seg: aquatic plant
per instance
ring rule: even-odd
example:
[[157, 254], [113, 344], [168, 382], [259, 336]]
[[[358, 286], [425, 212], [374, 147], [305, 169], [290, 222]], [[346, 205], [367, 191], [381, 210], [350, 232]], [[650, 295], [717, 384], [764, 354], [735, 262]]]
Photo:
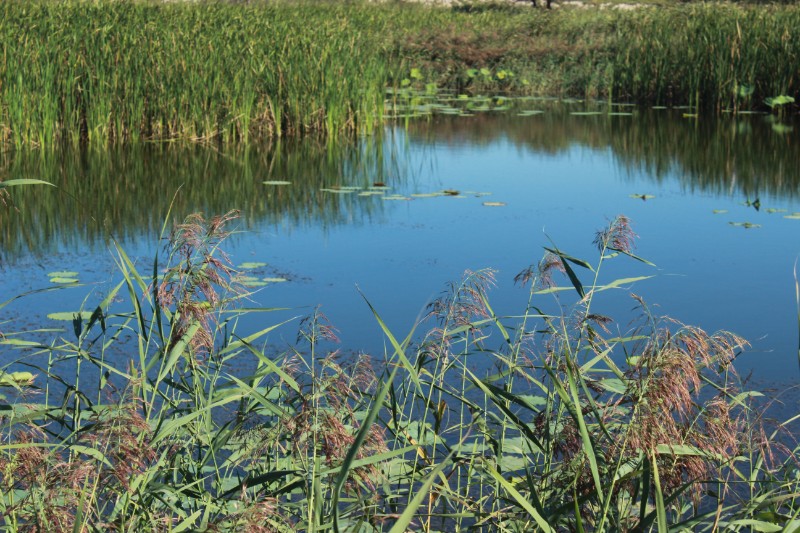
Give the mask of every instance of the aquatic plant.
[[18, 146], [57, 146], [63, 143], [121, 144], [153, 139], [235, 143], [302, 135], [336, 136], [371, 131], [382, 122], [385, 87], [396, 88], [424, 76], [427, 86], [460, 94], [538, 94], [598, 97], [736, 110], [774, 95], [796, 97], [798, 46], [789, 36], [800, 21], [798, 6], [686, 5], [631, 10], [563, 9], [545, 12], [519, 7], [489, 10], [445, 9], [423, 5], [282, 2], [210, 3], [100, 1], [89, 5], [51, 0], [34, 3], [10, 0], [0, 7], [0, 141]]
[[[247, 291], [236, 283], [233, 268], [221, 251], [236, 213], [207, 219], [195, 214], [169, 232], [168, 244], [145, 276], [119, 246], [114, 247], [121, 279], [87, 318], [76, 313], [72, 335], [41, 342], [7, 334], [4, 350], [25, 350], [2, 374], [13, 387], [2, 399], [0, 458], [0, 519], [7, 530], [319, 530], [496, 529], [665, 530], [669, 527], [768, 527], [791, 524], [797, 490], [791, 454], [783, 471], [776, 433], [769, 438], [750, 402], [753, 394], [741, 391], [731, 365], [745, 341], [726, 331], [713, 334], [654, 316], [641, 298], [631, 294], [643, 317], [633, 331], [614, 331], [614, 320], [602, 313], [604, 298], [650, 276], [605, 280], [606, 263], [623, 258], [646, 262], [634, 253], [635, 235], [627, 218], [619, 215], [594, 236], [600, 259], [593, 265], [550, 244], [543, 258], [518, 274], [517, 282], [528, 289], [529, 303], [518, 317], [497, 317], [488, 300], [496, 274], [490, 270], [468, 272], [429, 306], [429, 316], [403, 339], [394, 335], [372, 309], [390, 347], [383, 362], [374, 356], [344, 357], [336, 348], [336, 332], [318, 310], [300, 323], [297, 343], [281, 351], [264, 340], [279, 324], [240, 334], [237, 323], [243, 316], [269, 310], [247, 308]], [[128, 365], [114, 364], [113, 351], [130, 354]]]

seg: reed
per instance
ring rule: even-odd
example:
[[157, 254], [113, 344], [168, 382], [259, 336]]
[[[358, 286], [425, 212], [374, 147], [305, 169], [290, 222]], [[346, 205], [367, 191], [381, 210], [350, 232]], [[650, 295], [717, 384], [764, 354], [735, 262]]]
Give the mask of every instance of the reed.
[[384, 116], [384, 88], [409, 84], [470, 94], [541, 94], [627, 100], [735, 110], [765, 106], [766, 99], [782, 96], [798, 97], [798, 43], [789, 37], [800, 22], [798, 6], [699, 5], [645, 6], [632, 10], [562, 8], [552, 11], [490, 4], [479, 9], [457, 6], [451, 9], [405, 4], [276, 2], [229, 3], [21, 1], [11, 0], [0, 5], [0, 141], [18, 146], [54, 146], [64, 143], [120, 144], [152, 139], [245, 144], [260, 139], [321, 134], [331, 137], [375, 130]]
[[9, 2], [0, 7], [3, 63], [0, 67], [1, 117], [5, 139], [15, 144], [50, 145], [56, 142], [87, 142], [116, 143], [148, 139], [174, 139], [248, 141], [251, 137], [276, 137], [324, 132], [335, 137], [339, 132], [368, 130], [380, 118], [384, 80], [383, 66], [376, 51], [348, 20], [348, 6], [239, 5], [217, 3]]
[[[155, 258], [150, 275], [138, 269], [121, 247], [114, 248], [121, 279], [97, 306], [75, 316], [72, 332], [48, 341], [36, 340], [49, 332], [6, 333], [1, 343], [5, 350], [21, 350], [15, 363], [4, 367], [0, 451], [0, 520], [8, 531], [32, 530], [403, 531], [408, 530], [666, 530], [671, 527], [742, 529], [788, 527], [795, 523], [797, 490], [793, 454], [781, 446], [777, 433], [768, 437], [751, 403], [754, 394], [742, 391], [731, 364], [745, 342], [727, 331], [714, 334], [655, 317], [639, 297], [634, 297], [643, 318], [631, 332], [613, 331], [612, 319], [601, 314], [605, 299], [647, 276], [614, 280], [607, 271], [619, 259], [647, 262], [633, 253], [634, 235], [627, 218], [619, 216], [595, 236], [599, 259], [593, 265], [549, 244], [542, 260], [524, 269], [516, 279], [529, 293], [529, 303], [517, 317], [497, 317], [488, 300], [493, 271], [469, 272], [430, 306], [430, 315], [404, 338], [394, 335], [372, 309], [390, 347], [382, 363], [376, 356], [347, 358], [337, 352], [335, 331], [319, 311], [301, 321], [297, 343], [281, 350], [267, 342], [278, 323], [244, 333], [236, 325], [243, 316], [270, 310], [246, 308], [247, 294], [221, 250], [237, 214], [206, 219], [194, 214], [169, 232], [171, 245]], [[121, 367], [112, 363], [114, 350], [128, 352], [130, 363]]]

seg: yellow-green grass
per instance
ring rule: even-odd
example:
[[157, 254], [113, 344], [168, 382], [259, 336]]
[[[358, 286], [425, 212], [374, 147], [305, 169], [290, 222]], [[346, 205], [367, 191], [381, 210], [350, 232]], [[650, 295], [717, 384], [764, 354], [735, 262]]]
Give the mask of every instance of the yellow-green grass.
[[735, 109], [763, 106], [766, 97], [797, 96], [800, 43], [791, 37], [800, 23], [800, 7], [721, 4], [644, 6], [628, 10], [589, 7], [585, 8], [534, 9], [527, 5], [491, 5], [473, 9], [390, 3], [180, 2], [93, 2], [9, 0], [0, 5], [0, 141], [17, 145], [54, 146], [61, 142], [122, 143], [153, 139], [235, 143], [285, 136], [369, 132], [382, 122], [384, 88], [406, 84], [422, 89], [474, 94], [542, 94]]

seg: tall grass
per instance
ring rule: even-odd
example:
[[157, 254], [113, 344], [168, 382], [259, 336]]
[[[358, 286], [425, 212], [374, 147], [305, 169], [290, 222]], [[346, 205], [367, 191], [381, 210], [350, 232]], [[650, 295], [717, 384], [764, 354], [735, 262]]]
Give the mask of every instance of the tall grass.
[[0, 120], [5, 138], [15, 144], [51, 145], [57, 141], [77, 142], [81, 140], [118, 143], [152, 138], [169, 139], [248, 141], [252, 137], [276, 137], [320, 131], [332, 135], [345, 131], [369, 130], [381, 116], [384, 67], [376, 51], [348, 21], [348, 6], [234, 5], [221, 3], [103, 2], [11, 2], [0, 6], [0, 57]]
[[381, 122], [385, 86], [400, 86], [412, 73], [425, 84], [462, 93], [571, 95], [738, 109], [763, 106], [764, 99], [781, 95], [799, 97], [797, 64], [800, 47], [791, 36], [800, 21], [800, 7], [791, 6], [693, 5], [646, 7], [634, 10], [582, 9], [537, 10], [524, 7], [489, 5], [481, 9], [441, 8], [421, 5], [356, 3], [91, 2], [10, 0], [0, 5], [0, 140], [19, 146], [53, 146], [63, 142], [126, 143], [144, 139], [243, 142], [286, 136], [369, 132]]
[[[633, 331], [616, 331], [611, 318], [602, 314], [603, 299], [646, 277], [609, 279], [611, 261], [635, 260], [630, 222], [620, 215], [595, 237], [599, 258], [593, 265], [550, 245], [543, 259], [521, 271], [516, 280], [528, 290], [529, 302], [518, 316], [498, 318], [487, 299], [494, 272], [469, 272], [431, 305], [429, 318], [403, 339], [389, 330], [373, 308], [389, 347], [382, 365], [376, 357], [345, 358], [335, 349], [335, 331], [318, 311], [300, 322], [297, 343], [281, 351], [267, 341], [278, 324], [268, 324], [256, 332], [239, 332], [236, 321], [244, 314], [270, 312], [246, 307], [247, 297], [221, 250], [235, 213], [207, 220], [196, 214], [172, 229], [169, 247], [143, 272], [119, 247], [115, 250], [121, 279], [97, 307], [75, 317], [73, 331], [49, 342], [7, 332], [2, 344], [6, 350], [25, 349], [15, 364], [4, 367], [0, 455], [0, 520], [8, 531], [183, 530], [309, 531], [570, 530], [731, 529], [794, 527], [798, 510], [794, 458], [766, 436], [749, 402], [753, 394], [739, 390], [732, 363], [745, 341], [727, 332], [712, 334], [653, 316], [640, 298], [633, 297], [643, 316]], [[113, 350], [127, 350], [131, 362], [122, 369], [110, 363]]]

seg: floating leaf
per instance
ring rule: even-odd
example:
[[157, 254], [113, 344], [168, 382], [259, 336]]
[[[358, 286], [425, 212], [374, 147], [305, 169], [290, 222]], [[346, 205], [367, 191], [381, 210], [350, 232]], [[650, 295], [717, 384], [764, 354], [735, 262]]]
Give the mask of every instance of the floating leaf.
[[486, 206], [493, 207], [497, 207], [506, 206], [506, 203], [502, 202], [496, 202], [491, 201], [487, 202], [483, 202], [483, 205]]
[[762, 227], [758, 224], [756, 224], [748, 222], [729, 222], [730, 225], [735, 226], [743, 227], [746, 229], [757, 228]]
[[649, 199], [654, 199], [655, 197], [654, 195], [646, 194], [633, 194], [629, 195], [630, 198], [639, 199], [645, 201]]
[[442, 191], [441, 190], [442, 194], [449, 196], [457, 196], [461, 193], [457, 190], [450, 189], [446, 189]]
[[369, 196], [379, 196], [384, 194], [384, 191], [378, 190], [366, 190], [368, 191], [363, 191], [359, 193], [358, 192], [358, 196], [366, 197]]
[[267, 185], [276, 186], [281, 186], [290, 185], [293, 183], [289, 181], [275, 180], [269, 180], [267, 181], [263, 181], [263, 184]]
[[611, 112], [607, 114], [610, 116], [633, 116], [633, 113], [629, 112]]
[[17, 387], [21, 386], [32, 385], [35, 377], [31, 372], [4, 372], [0, 373], [0, 386], [7, 387]]
[[696, 113], [683, 113], [682, 116], [684, 118], [698, 118], [698, 114]]
[[72, 278], [78, 276], [78, 272], [70, 271], [54, 271], [56, 272], [51, 272], [47, 274], [49, 277], [54, 278], [59, 277], [68, 278]]
[[263, 281], [269, 283], [278, 283], [285, 282], [289, 281], [285, 278], [281, 277], [267, 277], [262, 280]]
[[784, 215], [784, 217], [783, 218], [796, 220], [800, 220], [800, 213], [794, 213], [790, 215]]
[[268, 283], [263, 281], [257, 280], [253, 280], [255, 281], [251, 281], [241, 282], [241, 286], [242, 285], [249, 288], [253, 288], [264, 287], [268, 285]]
[[770, 107], [777, 107], [795, 102], [795, 99], [793, 97], [786, 95], [780, 95], [775, 97], [765, 99], [765, 103]]
[[50, 313], [46, 317], [52, 320], [63, 321], [67, 321], [71, 322], [77, 318], [79, 314], [81, 319], [86, 320], [90, 320], [93, 313], [87, 311], [79, 312], [62, 312]]
[[777, 213], [786, 212], [786, 209], [771, 208], [767, 208], [765, 211], [768, 213], [772, 214]]
[[411, 200], [411, 198], [400, 195], [390, 195], [388, 196], [383, 196], [382, 198], [383, 200], [396, 201], [407, 201]]
[[570, 114], [574, 116], [594, 116], [603, 114], [602, 112], [596, 111], [586, 111], [582, 112], [571, 112]]
[[728, 210], [726, 209], [716, 209], [712, 210], [713, 215], [714, 214], [721, 214], [728, 213]]
[[76, 278], [60, 277], [51, 277], [49, 280], [50, 282], [58, 284], [72, 284], [77, 283], [80, 281]]
[[261, 262], [245, 262], [238, 266], [238, 268], [243, 269], [255, 269], [267, 266], [267, 263]]
[[432, 193], [417, 193], [411, 194], [411, 197], [418, 198], [425, 198], [438, 197], [444, 195], [440, 192], [434, 192]]
[[544, 111], [542, 110], [523, 110], [516, 115], [521, 116], [534, 116], [539, 115], [544, 113]]
[[322, 188], [321, 191], [326, 192], [337, 194], [347, 194], [355, 192], [353, 191], [355, 190], [341, 188], [337, 189], [326, 188]]

